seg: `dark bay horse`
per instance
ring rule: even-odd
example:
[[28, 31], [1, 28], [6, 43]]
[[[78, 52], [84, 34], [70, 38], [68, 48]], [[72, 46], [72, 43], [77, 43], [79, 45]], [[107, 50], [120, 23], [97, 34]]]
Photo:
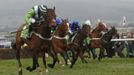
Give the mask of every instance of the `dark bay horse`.
[[54, 64], [49, 64], [48, 66], [52, 68], [54, 68], [54, 66], [56, 62], [58, 59], [58, 57], [57, 54], [60, 53], [64, 59], [66, 63], [66, 66], [68, 61], [69, 61], [69, 56], [68, 58], [67, 52], [69, 48], [68, 48], [66, 36], [68, 32], [69, 28], [69, 23], [67, 19], [63, 19], [65, 20], [62, 19], [62, 22], [57, 28], [55, 32], [53, 33], [52, 38], [52, 51], [53, 49], [56, 54], [56, 58], [57, 58], [53, 63]]
[[101, 50], [100, 51], [99, 58], [97, 59], [101, 60], [104, 54], [104, 50], [105, 49], [107, 53], [107, 56], [110, 57], [112, 56], [111, 44], [111, 40], [116, 34], [117, 36], [117, 29], [115, 27], [111, 27], [111, 29], [101, 37], [100, 42], [102, 47], [105, 48]]
[[[30, 39], [28, 40], [23, 40], [20, 36], [22, 30], [25, 25], [20, 26], [16, 34], [16, 41], [12, 46], [14, 50], [15, 48], [16, 53], [16, 57], [19, 65], [19, 75], [22, 75], [22, 65], [20, 59], [20, 54], [21, 46], [25, 45], [23, 44], [25, 43], [27, 44], [32, 53], [33, 60], [33, 64], [32, 68], [28, 67], [27, 69], [30, 71], [34, 70], [35, 69], [39, 66], [38, 61], [38, 54], [42, 51], [40, 50], [44, 49], [44, 44], [48, 45], [47, 44], [49, 43], [45, 42], [46, 41], [50, 40], [51, 34], [51, 26], [55, 26], [56, 24], [55, 20], [56, 16], [55, 12], [55, 8], [51, 9], [52, 8], [47, 8], [46, 6], [46, 10], [48, 11], [45, 12], [43, 18], [44, 16], [44, 20], [45, 21], [37, 22], [36, 23], [31, 26], [33, 26], [32, 29], [33, 27], [33, 32]], [[44, 56], [43, 56], [43, 62], [46, 66], [46, 62]], [[44, 51], [46, 50], [43, 50], [43, 54], [44, 55]]]
[[[104, 32], [108, 31], [107, 25], [104, 23], [100, 21], [100, 22], [97, 23], [95, 28], [92, 30], [91, 35], [92, 38], [100, 38], [102, 34], [102, 32]], [[91, 40], [91, 43], [88, 45], [90, 46], [88, 46], [92, 53], [93, 57], [94, 60], [96, 57], [93, 51], [93, 48], [101, 48], [100, 40]]]
[[[81, 52], [82, 54], [84, 50], [83, 49], [83, 42], [85, 38], [89, 36], [90, 32], [89, 31], [91, 30], [90, 26], [86, 25], [85, 25], [80, 29], [81, 30], [77, 32], [73, 37], [72, 41], [69, 45], [70, 50], [71, 48], [72, 54], [72, 59], [70, 68], [72, 68], [76, 61], [77, 61], [78, 57], [80, 54]], [[81, 57], [80, 55], [81, 59], [85, 60], [83, 58], [85, 57]]]

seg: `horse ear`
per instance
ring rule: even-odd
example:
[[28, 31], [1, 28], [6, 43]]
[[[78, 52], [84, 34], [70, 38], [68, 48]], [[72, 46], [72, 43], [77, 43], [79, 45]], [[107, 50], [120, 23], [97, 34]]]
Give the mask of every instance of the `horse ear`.
[[53, 8], [55, 11], [55, 6]]
[[109, 26], [112, 28], [113, 28], [113, 26]]
[[45, 8], [48, 9], [46, 5], [45, 4]]
[[64, 21], [63, 18], [61, 18], [62, 22]]
[[67, 17], [66, 19], [67, 23], [69, 20]]

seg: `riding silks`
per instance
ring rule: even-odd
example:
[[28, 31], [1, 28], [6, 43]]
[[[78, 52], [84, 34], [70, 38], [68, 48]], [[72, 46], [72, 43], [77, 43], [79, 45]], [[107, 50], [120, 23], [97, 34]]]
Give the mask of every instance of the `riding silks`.
[[91, 38], [90, 37], [86, 37], [83, 42], [85, 46], [86, 45], [88, 44], [88, 46], [91, 42]]
[[29, 34], [30, 34], [29, 31], [29, 25], [25, 25], [23, 28], [23, 30], [21, 32], [21, 36], [20, 37], [25, 39], [30, 37]]

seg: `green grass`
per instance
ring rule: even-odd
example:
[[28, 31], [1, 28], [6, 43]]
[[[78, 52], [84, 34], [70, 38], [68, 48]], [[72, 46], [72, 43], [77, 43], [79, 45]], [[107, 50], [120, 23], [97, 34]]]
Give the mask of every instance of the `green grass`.
[[[44, 75], [134, 75], [134, 58], [125, 58], [113, 57], [115, 58], [110, 59], [112, 58], [105, 58], [100, 62], [97, 60], [87, 59], [88, 61], [88, 63], [86, 64], [81, 63], [80, 59], [77, 61], [72, 70], [71, 68], [70, 70], [69, 66], [64, 66], [64, 67], [58, 64], [57, 63], [54, 69], [49, 68], [49, 73], [46, 74], [45, 71], [45, 69], [42, 63], [42, 62], [41, 58], [39, 61], [41, 65], [41, 70], [43, 70]], [[19, 75], [17, 74], [18, 68], [17, 61], [13, 59], [14, 60], [0, 60], [0, 75]], [[26, 70], [24, 69], [28, 66], [31, 65], [32, 61], [31, 59], [22, 59], [21, 62], [22, 60], [23, 68], [23, 75], [39, 75], [39, 74], [38, 70], [32, 71], [34, 72], [29, 72]], [[51, 60], [49, 57], [47, 60], [47, 63], [51, 62]]]

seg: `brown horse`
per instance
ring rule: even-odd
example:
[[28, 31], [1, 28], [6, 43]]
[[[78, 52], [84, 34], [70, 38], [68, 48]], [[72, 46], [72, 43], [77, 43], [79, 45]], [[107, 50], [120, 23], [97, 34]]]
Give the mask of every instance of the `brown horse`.
[[[56, 16], [55, 12], [55, 8], [51, 9], [52, 8], [47, 8], [46, 6], [46, 10], [48, 11], [45, 12], [43, 18], [44, 16], [44, 21], [38, 22], [36, 22], [36, 23], [31, 26], [33, 26], [32, 29], [33, 27], [33, 32], [30, 39], [26, 40], [23, 40], [20, 36], [22, 30], [24, 26], [25, 25], [20, 26], [17, 32], [16, 37], [16, 41], [13, 45], [12, 47], [16, 50], [16, 56], [19, 66], [19, 75], [22, 75], [22, 65], [20, 59], [20, 54], [21, 46], [23, 46], [25, 42], [27, 44], [32, 53], [33, 61], [33, 66], [32, 68], [28, 67], [27, 69], [30, 71], [34, 70], [35, 69], [39, 66], [38, 61], [38, 55], [44, 47], [43, 47], [45, 43], [47, 45], [45, 41], [46, 41], [50, 40], [51, 34], [51, 26], [55, 26], [56, 24], [55, 20]], [[45, 59], [44, 56], [43, 56], [43, 63], [46, 65]], [[44, 49], [43, 54], [44, 55], [44, 51], [45, 51]]]
[[[73, 37], [71, 44], [69, 44], [70, 49], [71, 49], [73, 57], [72, 55], [72, 59], [70, 68], [72, 68], [76, 61], [77, 61], [78, 57], [80, 54], [81, 53], [83, 52], [83, 42], [85, 38], [89, 36], [90, 32], [89, 32], [91, 28], [89, 27], [91, 26], [85, 25], [84, 25], [81, 30], [76, 33]], [[84, 60], [82, 56], [81, 59], [83, 59]]]
[[[92, 38], [100, 38], [102, 34], [101, 32], [106, 32], [108, 29], [106, 24], [100, 21], [100, 22], [97, 23], [95, 28], [92, 30], [91, 35]], [[91, 43], [88, 45], [90, 46], [88, 46], [92, 53], [93, 57], [94, 60], [96, 58], [96, 56], [93, 51], [93, 48], [101, 48], [100, 40], [91, 40]]]
[[69, 25], [68, 20], [64, 19], [66, 20], [62, 20], [62, 22], [57, 28], [53, 35], [52, 40], [52, 48], [56, 54], [56, 58], [57, 58], [55, 62], [52, 63], [54, 64], [49, 64], [48, 66], [52, 68], [54, 68], [54, 66], [57, 60], [58, 60], [57, 55], [59, 52], [61, 54], [64, 59], [67, 65], [67, 60], [68, 62], [69, 58], [67, 54], [68, 47], [67, 42], [66, 36], [68, 32], [69, 28]]

